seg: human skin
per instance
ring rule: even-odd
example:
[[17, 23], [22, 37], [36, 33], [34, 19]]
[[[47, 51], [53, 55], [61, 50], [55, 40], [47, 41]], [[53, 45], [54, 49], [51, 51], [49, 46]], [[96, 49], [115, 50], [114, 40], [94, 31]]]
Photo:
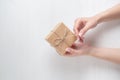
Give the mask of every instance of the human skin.
[[117, 5], [116, 5], [111, 8], [107, 9], [107, 10], [97, 14], [91, 17], [85, 17], [76, 19], [74, 25], [74, 30], [75, 34], [77, 37], [79, 41], [78, 42], [73, 44], [73, 46], [66, 49], [66, 53], [65, 56], [76, 56], [87, 55], [95, 57], [102, 59], [103, 59], [117, 63], [120, 63], [120, 48], [101, 48], [90, 46], [84, 43], [83, 44], [84, 39], [84, 37], [83, 39], [85, 33], [91, 29], [95, 27], [100, 23], [109, 21], [117, 19], [120, 19], [120, 4], [119, 4]]

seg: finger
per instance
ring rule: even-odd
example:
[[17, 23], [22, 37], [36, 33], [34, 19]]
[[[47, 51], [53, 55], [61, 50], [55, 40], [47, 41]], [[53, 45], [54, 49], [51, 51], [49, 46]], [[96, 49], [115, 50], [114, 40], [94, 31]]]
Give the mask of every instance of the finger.
[[76, 49], [78, 48], [76, 47], [81, 47], [83, 44], [83, 38], [82, 40], [78, 39], [79, 40], [75, 40], [77, 41], [73, 43], [71, 47], [71, 48]]
[[71, 47], [73, 49], [77, 49], [77, 47], [79, 47], [83, 44], [79, 42], [75, 43], [73, 43]]
[[65, 56], [70, 56], [70, 53], [66, 51], [64, 55]]
[[76, 44], [74, 42], [71, 47], [72, 48], [76, 48]]
[[79, 31], [79, 36], [82, 38], [87, 31], [89, 30], [89, 26], [86, 25], [83, 29], [81, 29], [80, 33]]
[[76, 49], [70, 48], [66, 48], [66, 52], [70, 53], [72, 55], [78, 53]]
[[71, 57], [78, 56], [76, 54], [72, 54], [68, 52], [67, 51], [64, 55], [64, 56]]
[[78, 27], [80, 26], [75, 24], [74, 27], [74, 29], [73, 29], [76, 36], [79, 34], [79, 28]]
[[83, 43], [84, 41], [84, 37], [82, 36], [81, 38], [80, 35], [78, 40]]
[[80, 40], [79, 39], [79, 32], [76, 37], [77, 38], [76, 41]]
[[77, 19], [74, 24], [74, 31], [76, 35], [78, 35], [80, 30], [82, 26], [81, 27], [82, 23], [82, 20], [78, 19]]

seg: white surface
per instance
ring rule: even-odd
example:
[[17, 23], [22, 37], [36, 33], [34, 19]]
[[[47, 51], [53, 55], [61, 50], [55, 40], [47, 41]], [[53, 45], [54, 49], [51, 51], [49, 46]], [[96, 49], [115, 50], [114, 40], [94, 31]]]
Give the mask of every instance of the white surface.
[[[62, 21], [71, 29], [72, 29], [74, 21], [77, 17], [90, 16], [91, 16], [108, 8], [120, 2], [119, 0], [0, 0], [0, 80], [120, 80], [120, 65], [112, 63], [91, 57], [81, 56], [83, 57], [76, 57], [72, 58], [64, 57], [59, 56], [53, 48], [49, 46], [49, 45], [44, 39], [44, 38], [56, 24], [57, 23]], [[91, 31], [90, 31], [86, 34], [87, 42], [90, 43], [95, 46], [108, 47], [115, 47], [120, 48], [120, 36], [119, 38], [120, 30], [120, 19], [119, 21], [115, 21], [107, 23], [100, 24], [101, 27], [98, 27]]]

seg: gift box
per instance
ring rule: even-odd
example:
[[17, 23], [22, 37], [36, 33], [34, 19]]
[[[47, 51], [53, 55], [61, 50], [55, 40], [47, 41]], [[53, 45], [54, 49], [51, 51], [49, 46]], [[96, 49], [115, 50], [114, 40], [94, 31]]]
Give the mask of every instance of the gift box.
[[58, 24], [57, 24], [53, 30], [46, 36], [46, 40], [50, 43], [51, 47], [52, 45], [60, 55], [64, 55], [66, 51], [64, 50], [67, 48], [71, 46], [72, 46], [72, 45], [76, 40], [76, 36], [71, 32], [73, 31], [70, 31], [68, 27], [63, 23], [62, 22]]

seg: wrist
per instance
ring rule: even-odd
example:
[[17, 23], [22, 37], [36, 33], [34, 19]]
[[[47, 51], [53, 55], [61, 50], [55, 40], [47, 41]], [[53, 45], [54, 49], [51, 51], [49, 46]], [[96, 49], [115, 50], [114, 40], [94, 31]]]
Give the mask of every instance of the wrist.
[[92, 17], [96, 20], [97, 24], [101, 23], [102, 21], [102, 14], [96, 14], [96, 15]]
[[93, 47], [90, 47], [89, 54], [87, 55], [94, 56], [95, 56], [95, 55], [97, 52], [97, 48]]

